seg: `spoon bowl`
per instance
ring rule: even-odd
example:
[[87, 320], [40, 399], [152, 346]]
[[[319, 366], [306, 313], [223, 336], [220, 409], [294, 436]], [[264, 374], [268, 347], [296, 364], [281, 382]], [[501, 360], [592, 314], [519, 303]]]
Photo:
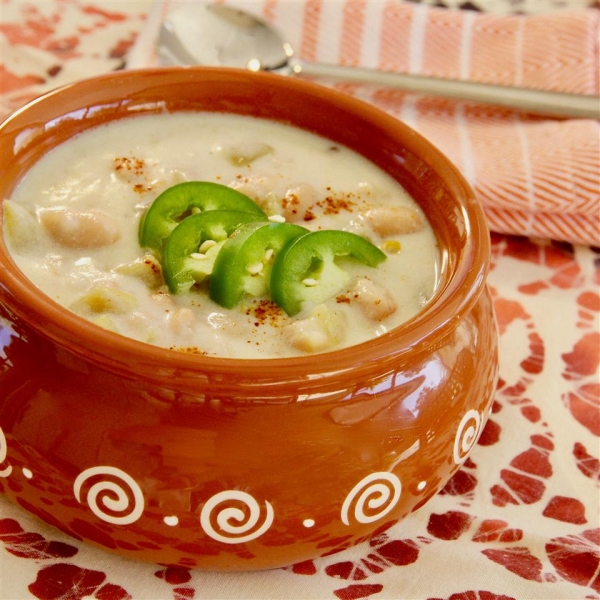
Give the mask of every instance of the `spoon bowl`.
[[239, 68], [247, 68], [253, 71], [263, 70], [279, 72], [288, 69], [292, 55], [291, 46], [283, 41], [278, 31], [268, 23], [246, 12], [223, 5], [210, 5], [192, 4], [182, 9], [174, 11], [162, 25], [160, 29], [158, 43], [158, 53], [160, 62], [167, 66], [177, 66], [191, 64]]

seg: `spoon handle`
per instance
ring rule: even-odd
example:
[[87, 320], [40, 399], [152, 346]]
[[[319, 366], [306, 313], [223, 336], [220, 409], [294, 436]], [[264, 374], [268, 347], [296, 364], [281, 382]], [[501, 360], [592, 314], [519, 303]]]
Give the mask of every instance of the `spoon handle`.
[[560, 118], [566, 117], [600, 119], [600, 96], [555, 92], [439, 78], [372, 70], [363, 68], [294, 61], [291, 70], [296, 76], [320, 77], [380, 85], [424, 94], [464, 100], [515, 109], [529, 113]]

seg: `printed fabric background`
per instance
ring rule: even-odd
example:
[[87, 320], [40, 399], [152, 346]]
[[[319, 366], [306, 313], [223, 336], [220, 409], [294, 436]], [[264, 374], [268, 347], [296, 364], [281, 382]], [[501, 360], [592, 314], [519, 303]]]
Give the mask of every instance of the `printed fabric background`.
[[[483, 600], [534, 599], [600, 599], [600, 342], [599, 123], [590, 119], [561, 120], [527, 116], [510, 111], [356, 85], [337, 84], [343, 90], [375, 103], [408, 123], [438, 145], [465, 173], [486, 208], [492, 232], [493, 259], [489, 282], [494, 298], [500, 334], [500, 379], [491, 418], [470, 458], [438, 496], [385, 534], [338, 554], [268, 572], [231, 574], [208, 573], [130, 562], [82, 544], [41, 523], [0, 495], [0, 599], [9, 600], [32, 598], [66, 600], [268, 598], [353, 600], [361, 598]], [[288, 31], [300, 57], [591, 94], [599, 94], [599, 5], [593, 1], [561, 2], [551, 0], [447, 2], [269, 0], [243, 3]], [[148, 1], [2, 0], [0, 6], [0, 112], [4, 115], [45, 91], [83, 77], [126, 67], [133, 52], [141, 66], [152, 63], [152, 19], [166, 11], [169, 3]], [[0, 492], [7, 483], [4, 447], [0, 447]], [[329, 27], [327, 19], [337, 11], [342, 17]], [[393, 35], [393, 27], [406, 29], [406, 37]]]

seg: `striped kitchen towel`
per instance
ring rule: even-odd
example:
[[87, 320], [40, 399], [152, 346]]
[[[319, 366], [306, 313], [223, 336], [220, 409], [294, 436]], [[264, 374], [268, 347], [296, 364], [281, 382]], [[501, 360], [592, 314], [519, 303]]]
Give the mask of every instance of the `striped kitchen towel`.
[[[252, 11], [285, 32], [299, 59], [448, 78], [591, 95], [600, 95], [600, 11], [592, 9], [531, 15], [485, 14], [468, 10], [450, 10], [396, 0], [262, 0], [228, 3]], [[600, 245], [600, 122], [590, 119], [552, 119], [474, 103], [431, 97], [364, 84], [338, 83], [337, 87], [378, 106], [396, 116], [428, 138], [454, 162], [474, 188], [486, 212], [492, 231], [591, 245]], [[160, 21], [182, 2], [158, 0], [130, 53], [128, 66], [139, 67], [156, 65], [155, 43]]]

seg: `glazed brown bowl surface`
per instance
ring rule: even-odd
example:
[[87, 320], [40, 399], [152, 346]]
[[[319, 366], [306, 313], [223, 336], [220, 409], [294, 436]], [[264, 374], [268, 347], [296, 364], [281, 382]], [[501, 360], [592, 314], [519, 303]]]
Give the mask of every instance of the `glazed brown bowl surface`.
[[433, 299], [409, 322], [377, 338], [347, 349], [298, 358], [246, 360], [197, 356], [163, 349], [122, 337], [84, 320], [50, 300], [19, 271], [0, 238], [0, 491], [19, 505], [69, 535], [130, 558], [214, 570], [251, 570], [282, 566], [340, 551], [394, 525], [437, 493], [462, 464], [478, 438], [489, 413], [497, 377], [497, 336], [490, 294], [485, 285], [489, 261], [489, 236], [483, 213], [468, 184], [442, 154], [409, 127], [373, 107], [338, 92], [291, 78], [226, 69], [175, 68], [114, 73], [71, 85], [36, 100], [12, 115], [0, 127], [0, 199], [9, 198], [22, 176], [49, 150], [87, 128], [136, 114], [202, 110], [239, 113], [283, 121], [322, 135], [361, 153], [401, 183], [421, 206], [436, 232], [442, 259], [439, 285]]

